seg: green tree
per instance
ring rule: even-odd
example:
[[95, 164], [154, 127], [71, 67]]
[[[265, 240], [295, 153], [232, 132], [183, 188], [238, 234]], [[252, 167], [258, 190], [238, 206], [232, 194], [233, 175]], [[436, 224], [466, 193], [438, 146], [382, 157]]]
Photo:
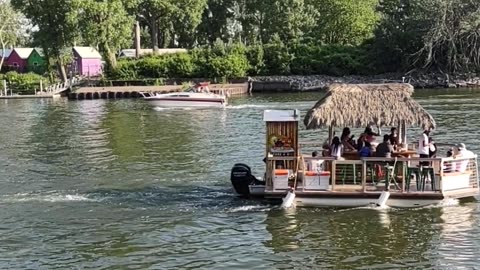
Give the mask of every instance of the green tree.
[[75, 0], [75, 8], [82, 37], [90, 46], [98, 47], [103, 56], [106, 61], [108, 71], [116, 67], [116, 58], [115, 54], [119, 49], [132, 43], [132, 30], [134, 23], [134, 17], [128, 14], [127, 7], [122, 0]]
[[[164, 41], [163, 42], [162, 47], [164, 47], [168, 40], [167, 34], [172, 27], [172, 23], [174, 15], [178, 13], [177, 6], [173, 3], [177, 2], [174, 0], [146, 0], [140, 2], [138, 6], [138, 16], [141, 21], [148, 26], [150, 30], [150, 34], [151, 42], [154, 52], [158, 54], [160, 40]], [[161, 38], [160, 34], [164, 34]]]
[[21, 15], [14, 10], [8, 1], [0, 0], [0, 43], [2, 52], [0, 55], [0, 70], [1, 70], [5, 57], [4, 53], [5, 49], [16, 44], [21, 38], [20, 34], [19, 29], [21, 29]]
[[34, 34], [35, 42], [42, 46], [46, 55], [55, 59], [62, 81], [67, 81], [67, 75], [65, 69], [65, 62], [61, 56], [64, 49], [73, 45], [74, 41], [79, 38], [79, 33], [76, 20], [73, 0], [44, 0], [40, 3], [35, 1], [27, 0], [12, 0], [11, 2], [13, 7], [24, 14], [30, 20], [32, 24], [37, 30]]
[[202, 14], [206, 6], [206, 0], [178, 0], [176, 2], [177, 8], [175, 9], [178, 13], [174, 16], [173, 33], [174, 33], [179, 46], [188, 48], [192, 47], [197, 42], [197, 38], [196, 31], [200, 23], [202, 18]]
[[227, 42], [232, 38], [232, 34], [229, 28], [229, 24], [235, 20], [235, 12], [234, 7], [237, 1], [235, 0], [208, 0], [205, 8], [203, 11], [200, 23], [197, 30], [197, 42], [203, 45], [207, 44], [211, 45], [218, 39]]
[[283, 43], [293, 39], [299, 39], [303, 37], [305, 33], [310, 32], [314, 24], [313, 10], [311, 5], [304, 0], [243, 0], [242, 16], [240, 18], [246, 39], [246, 44], [251, 44], [259, 41], [263, 43], [268, 43], [277, 35]]
[[379, 15], [376, 10], [378, 4], [378, 0], [364, 0], [360, 1], [356, 0], [307, 0], [309, 5], [313, 6], [315, 10], [314, 16], [315, 24], [311, 36], [315, 38], [322, 43], [348, 45], [358, 45], [367, 39], [373, 37], [373, 33], [376, 25], [379, 19]]

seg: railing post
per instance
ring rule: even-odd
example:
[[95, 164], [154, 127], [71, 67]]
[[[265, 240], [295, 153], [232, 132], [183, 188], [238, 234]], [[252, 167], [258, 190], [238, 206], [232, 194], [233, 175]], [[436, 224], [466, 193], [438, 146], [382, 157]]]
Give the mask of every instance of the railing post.
[[366, 160], [363, 159], [362, 162], [362, 184], [363, 192], [366, 192], [367, 187], [366, 186], [366, 181], [367, 169], [367, 165]]
[[332, 163], [331, 175], [332, 183], [332, 191], [336, 190], [335, 189], [336, 175], [336, 160], [333, 160]]

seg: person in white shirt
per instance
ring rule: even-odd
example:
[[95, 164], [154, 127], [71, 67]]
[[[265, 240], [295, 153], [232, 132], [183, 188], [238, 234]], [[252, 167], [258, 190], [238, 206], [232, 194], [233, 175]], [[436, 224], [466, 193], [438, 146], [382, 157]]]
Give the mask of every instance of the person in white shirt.
[[[429, 158], [429, 154], [430, 146], [429, 138], [430, 130], [424, 130], [419, 140], [417, 150], [417, 154], [419, 154], [420, 158]], [[420, 162], [420, 165], [425, 166], [429, 166], [429, 162], [427, 161], [425, 162]]]
[[[308, 167], [307, 169], [310, 171], [318, 172], [323, 170], [323, 160], [313, 160], [313, 159], [309, 161], [307, 165]], [[313, 156], [314, 158], [318, 156], [318, 152], [316, 151], [315, 150], [312, 154], [312, 158]]]
[[331, 148], [331, 156], [338, 160], [342, 160], [343, 150], [344, 149], [339, 137], [335, 136], [332, 141]]
[[457, 154], [456, 158], [466, 159], [458, 162], [456, 166], [456, 171], [460, 172], [464, 172], [467, 170], [469, 162], [469, 159], [474, 157], [476, 155], [471, 151], [466, 149], [466, 147], [464, 143], [461, 143], [456, 146], [458, 150], [458, 156]]

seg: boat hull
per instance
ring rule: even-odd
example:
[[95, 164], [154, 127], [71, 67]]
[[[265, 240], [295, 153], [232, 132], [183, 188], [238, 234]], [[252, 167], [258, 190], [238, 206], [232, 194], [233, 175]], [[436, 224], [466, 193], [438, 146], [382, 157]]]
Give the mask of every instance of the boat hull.
[[[376, 206], [378, 199], [372, 198], [320, 198], [322, 197], [314, 198], [310, 197], [308, 198], [296, 197], [294, 204], [301, 207], [367, 207]], [[408, 208], [421, 207], [438, 204], [442, 203], [443, 199], [389, 199], [385, 205], [389, 207], [398, 208]]]
[[224, 108], [226, 103], [224, 99], [199, 99], [191, 100], [185, 99], [181, 100], [175, 99], [169, 99], [157, 98], [153, 97], [144, 99], [149, 102], [151, 105], [159, 107], [217, 107]]

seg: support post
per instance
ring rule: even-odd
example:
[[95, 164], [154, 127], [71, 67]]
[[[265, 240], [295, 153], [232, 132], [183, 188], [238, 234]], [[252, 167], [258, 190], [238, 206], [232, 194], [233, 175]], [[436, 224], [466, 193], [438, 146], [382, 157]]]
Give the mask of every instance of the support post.
[[8, 92], [7, 94], [7, 84], [6, 80], [3, 80], [4, 95], [7, 96]]
[[331, 145], [334, 135], [334, 128], [333, 126], [329, 126], [328, 142], [330, 146]]
[[407, 131], [405, 121], [402, 121], [401, 126], [402, 138], [401, 136], [402, 140], [402, 144], [406, 144], [405, 145], [408, 149], [407, 133]]
[[335, 189], [336, 175], [336, 160], [333, 160], [332, 163], [331, 175], [332, 187], [332, 191], [336, 190]]
[[362, 162], [362, 182], [363, 192], [366, 192], [367, 187], [366, 186], [367, 167], [366, 161], [364, 159]]

